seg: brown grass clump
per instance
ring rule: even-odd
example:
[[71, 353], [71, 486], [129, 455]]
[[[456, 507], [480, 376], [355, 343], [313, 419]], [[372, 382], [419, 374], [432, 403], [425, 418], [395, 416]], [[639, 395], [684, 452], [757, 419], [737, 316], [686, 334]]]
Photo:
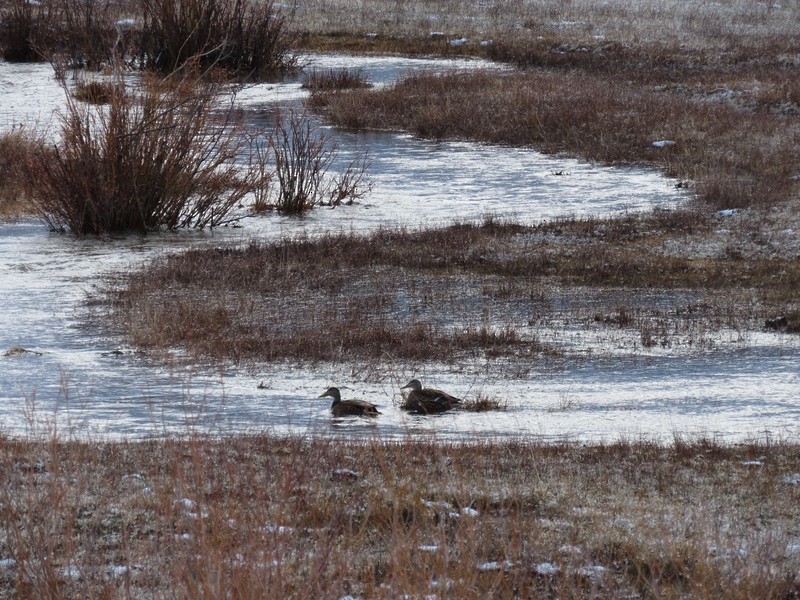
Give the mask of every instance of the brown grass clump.
[[32, 138], [25, 130], [16, 129], [10, 132], [0, 136], [0, 218], [13, 218], [33, 213], [33, 207], [31, 203], [32, 188], [25, 174], [25, 167], [42, 148], [41, 142]]
[[114, 93], [114, 82], [95, 81], [81, 81], [77, 82], [72, 94], [75, 99], [92, 104], [105, 104], [111, 101]]
[[625, 442], [603, 445], [541, 445], [531, 441], [440, 445], [425, 440], [394, 443], [272, 438], [260, 435], [216, 440], [198, 438], [112, 443], [0, 440], [0, 594], [9, 597], [63, 598], [226, 597], [233, 589], [237, 598], [328, 597], [393, 598], [434, 594], [467, 599], [493, 597], [559, 598], [598, 597], [789, 598], [799, 593], [797, 581], [798, 447], [790, 444], [722, 446], [706, 441], [677, 440], [672, 446]]
[[[566, 152], [593, 160], [616, 164], [638, 163], [658, 166], [671, 176], [695, 181], [699, 197], [715, 208], [770, 206], [784, 202], [798, 189], [792, 151], [799, 130], [791, 107], [796, 105], [797, 90], [787, 82], [782, 69], [713, 71], [700, 79], [677, 68], [670, 74], [681, 83], [677, 84], [665, 74], [658, 82], [649, 67], [635, 66], [647, 75], [632, 74], [636, 57], [623, 57], [622, 65], [612, 62], [602, 70], [579, 62], [563, 67], [515, 72], [467, 72], [413, 75], [388, 88], [358, 91], [345, 94], [315, 94], [311, 101], [339, 126], [360, 129], [405, 129], [423, 137], [472, 140], [532, 147], [551, 153]], [[744, 88], [748, 89], [728, 100], [715, 90]], [[652, 144], [663, 139], [674, 143], [660, 149]], [[771, 89], [769, 94], [752, 90]]]
[[508, 406], [508, 402], [494, 397], [484, 395], [480, 393], [473, 397], [464, 399], [459, 405], [459, 408], [471, 412], [482, 412], [502, 410], [506, 410]]
[[308, 89], [313, 92], [318, 91], [329, 91], [351, 89], [366, 88], [371, 87], [371, 85], [362, 71], [349, 69], [323, 69], [325, 70], [312, 69], [310, 72], [306, 73], [302, 85], [303, 88]]

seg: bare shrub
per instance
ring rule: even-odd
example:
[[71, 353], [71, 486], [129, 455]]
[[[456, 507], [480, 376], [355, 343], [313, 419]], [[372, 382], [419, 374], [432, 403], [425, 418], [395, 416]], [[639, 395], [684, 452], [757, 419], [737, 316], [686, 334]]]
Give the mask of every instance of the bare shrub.
[[36, 42], [46, 26], [47, 17], [47, 10], [42, 5], [24, 0], [10, 0], [0, 11], [0, 50], [4, 59], [10, 62], [31, 62], [43, 60], [43, 56], [37, 51]]
[[301, 214], [318, 205], [336, 206], [350, 203], [368, 193], [370, 186], [366, 173], [368, 165], [366, 156], [355, 158], [342, 173], [331, 180], [326, 176], [338, 153], [337, 147], [328, 135], [316, 128], [310, 120], [303, 115], [292, 111], [287, 118], [279, 114], [269, 141], [275, 163], [275, 178], [278, 184], [274, 206], [279, 211], [290, 214]]
[[169, 73], [182, 68], [189, 62], [199, 60], [199, 65], [203, 70], [213, 67], [254, 79], [265, 79], [294, 69], [297, 61], [290, 51], [291, 38], [288, 31], [286, 18], [271, 0], [261, 2], [246, 0], [140, 0], [144, 21], [144, 32], [142, 46], [145, 64], [162, 72]]
[[40, 2], [31, 2], [27, 0], [11, 0], [2, 11], [0, 22], [0, 47], [5, 60], [17, 62], [31, 62], [51, 59], [55, 57], [73, 67], [83, 67], [98, 69], [108, 65], [112, 62], [121, 33], [115, 23], [119, 9], [118, 3], [107, 0], [97, 2], [82, 0], [44, 0]]
[[216, 88], [188, 77], [181, 80], [146, 79], [140, 91], [131, 90], [120, 74], [115, 79], [109, 105], [101, 108], [85, 105], [69, 97], [61, 127], [61, 139], [52, 152], [40, 152], [28, 170], [37, 184], [36, 209], [47, 224], [55, 230], [69, 229], [74, 235], [97, 234], [126, 230], [146, 231], [154, 228], [211, 227], [221, 224], [228, 213], [246, 194], [255, 181], [240, 173], [234, 162], [244, 144], [230, 110], [220, 116], [215, 112]]
[[72, 67], [97, 70], [112, 63], [120, 33], [114, 23], [119, 9], [117, 3], [111, 0], [50, 0], [54, 11], [51, 20], [51, 39], [48, 40], [49, 56], [54, 53], [67, 60]]
[[272, 181], [275, 175], [272, 160], [272, 148], [268, 139], [261, 135], [257, 134], [250, 136], [248, 159], [249, 170], [254, 180], [252, 191], [253, 198], [252, 209], [256, 212], [261, 212], [269, 210], [274, 206], [271, 201]]
[[340, 173], [334, 176], [328, 194], [326, 205], [331, 206], [350, 205], [356, 200], [362, 198], [372, 190], [372, 184], [367, 175], [370, 164], [366, 152], [358, 156]]

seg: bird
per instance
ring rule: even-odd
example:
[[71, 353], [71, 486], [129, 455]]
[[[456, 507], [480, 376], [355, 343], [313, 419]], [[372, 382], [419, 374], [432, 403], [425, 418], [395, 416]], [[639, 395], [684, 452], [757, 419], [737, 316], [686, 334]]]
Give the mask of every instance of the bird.
[[412, 379], [409, 383], [402, 387], [401, 390], [411, 390], [407, 393], [405, 402], [401, 408], [410, 411], [415, 411], [422, 414], [440, 413], [448, 410], [461, 403], [462, 400], [440, 390], [423, 387], [420, 381], [416, 379]]
[[329, 397], [333, 399], [331, 406], [331, 412], [335, 417], [350, 416], [362, 416], [375, 417], [380, 414], [375, 404], [359, 399], [353, 399], [341, 400], [341, 395], [338, 387], [330, 387], [318, 397]]

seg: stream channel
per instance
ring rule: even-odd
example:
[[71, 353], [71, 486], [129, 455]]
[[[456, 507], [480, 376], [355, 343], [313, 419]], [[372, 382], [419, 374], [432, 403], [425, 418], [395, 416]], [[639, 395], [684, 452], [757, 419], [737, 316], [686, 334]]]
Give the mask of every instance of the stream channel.
[[[657, 172], [631, 168], [612, 168], [526, 150], [459, 142], [431, 142], [396, 133], [355, 133], [328, 129], [340, 148], [339, 162], [345, 164], [365, 148], [369, 153], [373, 192], [353, 206], [317, 209], [301, 220], [273, 214], [244, 217], [237, 228], [121, 236], [109, 240], [79, 239], [51, 232], [36, 219], [0, 224], [0, 431], [13, 435], [50, 434], [93, 439], [140, 438], [196, 432], [225, 435], [239, 432], [312, 435], [372, 436], [396, 439], [422, 434], [446, 441], [512, 437], [542, 440], [612, 441], [620, 438], [670, 441], [673, 436], [708, 436], [724, 442], [797, 438], [800, 428], [799, 337], [767, 332], [723, 332], [712, 349], [620, 351], [578, 329], [572, 332], [584, 349], [585, 359], [566, 361], [559, 369], [533, 367], [522, 378], [500, 376], [479, 364], [470, 367], [426, 363], [413, 373], [401, 367], [380, 377], [366, 376], [349, 366], [322, 364], [309, 369], [283, 364], [259, 366], [256, 370], [155, 360], [126, 345], [124, 341], [85, 325], [87, 295], [98, 292], [107, 273], [133, 268], [156, 255], [192, 247], [221, 245], [332, 231], [370, 232], [380, 226], [428, 227], [495, 216], [533, 223], [568, 215], [608, 215], [674, 206], [687, 199], [685, 192]], [[53, 128], [54, 115], [65, 99], [48, 65], [12, 65], [0, 61], [0, 132], [21, 125]], [[478, 413], [454, 411], [435, 417], [411, 416], [399, 410], [399, 388], [413, 376], [457, 395], [481, 394], [507, 400], [507, 410]], [[483, 62], [323, 55], [306, 57], [317, 68], [345, 67], [361, 69], [370, 81], [380, 86], [412, 71], [495, 67]], [[297, 79], [245, 88], [236, 99], [248, 109], [268, 111], [300, 101], [305, 93]], [[328, 400], [316, 397], [330, 385], [339, 385], [345, 397], [362, 397], [378, 404], [383, 414], [377, 419], [332, 420]], [[30, 352], [2, 355], [17, 346]]]

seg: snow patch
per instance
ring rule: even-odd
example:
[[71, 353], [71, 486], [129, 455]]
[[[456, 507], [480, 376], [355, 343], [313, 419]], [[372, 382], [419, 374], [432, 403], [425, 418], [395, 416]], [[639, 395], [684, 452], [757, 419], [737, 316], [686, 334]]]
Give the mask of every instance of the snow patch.
[[544, 576], [548, 576], [557, 574], [561, 570], [558, 566], [552, 563], [548, 562], [544, 562], [538, 564], [533, 567], [534, 572], [539, 575]]
[[509, 569], [513, 567], [513, 563], [514, 562], [507, 560], [501, 563], [497, 561], [491, 561], [482, 563], [478, 563], [477, 568], [478, 570], [483, 572], [492, 571], [505, 570]]
[[604, 566], [598, 565], [587, 565], [589, 566], [580, 567], [576, 572], [579, 576], [591, 578], [600, 577], [605, 573], [606, 569]]

